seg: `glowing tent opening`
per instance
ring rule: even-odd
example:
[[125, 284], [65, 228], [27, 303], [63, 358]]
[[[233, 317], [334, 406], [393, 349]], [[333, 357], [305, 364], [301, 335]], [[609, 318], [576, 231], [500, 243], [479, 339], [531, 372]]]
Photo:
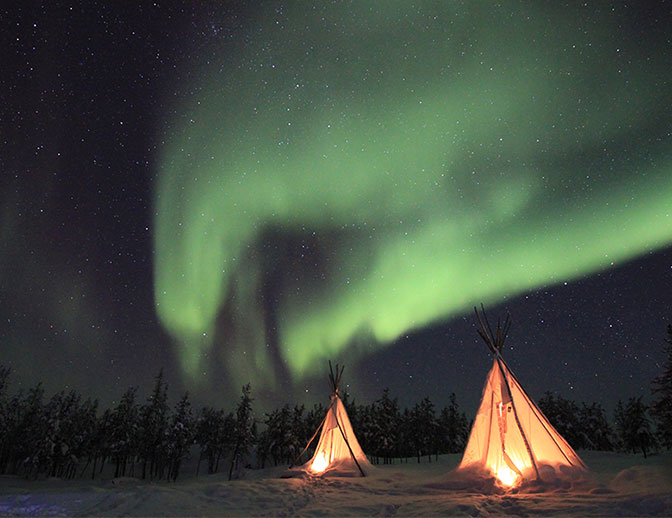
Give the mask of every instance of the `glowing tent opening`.
[[505, 450], [506, 439], [506, 435], [508, 427], [507, 418], [507, 414], [511, 409], [509, 397], [506, 407], [501, 400], [497, 405], [497, 415], [498, 425], [501, 443], [501, 455], [496, 460], [495, 465], [491, 466], [493, 472], [498, 480], [504, 485], [510, 487], [514, 486], [520, 481], [521, 473], [517, 466], [513, 462]]
[[516, 472], [512, 470], [504, 463], [501, 463], [497, 470], [493, 470], [498, 480], [504, 485], [508, 487], [512, 487], [516, 485], [520, 482], [520, 476]]
[[316, 473], [321, 473], [327, 468], [328, 464], [328, 460], [324, 451], [320, 451], [315, 457], [311, 465], [311, 470]]

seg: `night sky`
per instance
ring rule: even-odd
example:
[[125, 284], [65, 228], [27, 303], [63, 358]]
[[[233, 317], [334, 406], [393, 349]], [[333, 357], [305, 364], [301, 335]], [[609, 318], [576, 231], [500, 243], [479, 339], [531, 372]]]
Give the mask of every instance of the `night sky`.
[[427, 395], [440, 407], [454, 391], [465, 412], [473, 416], [491, 360], [476, 331], [472, 307], [483, 302], [492, 321], [510, 311], [513, 325], [504, 356], [534, 399], [549, 390], [579, 401], [597, 401], [611, 409], [619, 398], [649, 394], [651, 379], [662, 371], [664, 341], [672, 310], [672, 8], [668, 2], [502, 2], [495, 4], [460, 2], [184, 2], [91, 2], [21, 2], [2, 10], [0, 96], [0, 361], [14, 370], [10, 392], [43, 381], [48, 392], [73, 388], [110, 406], [130, 384], [147, 393], [158, 370], [164, 367], [173, 398], [187, 388], [196, 402], [229, 408], [249, 380], [259, 410], [286, 403], [328, 401], [327, 358], [346, 364], [345, 381], [357, 401], [373, 402], [387, 386], [407, 406]]

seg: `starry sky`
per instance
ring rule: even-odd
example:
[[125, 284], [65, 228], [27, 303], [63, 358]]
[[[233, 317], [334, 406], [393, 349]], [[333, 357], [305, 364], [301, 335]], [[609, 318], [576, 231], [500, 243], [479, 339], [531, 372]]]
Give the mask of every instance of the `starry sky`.
[[153, 376], [164, 367], [173, 396], [188, 388], [197, 403], [229, 407], [249, 380], [260, 409], [286, 403], [326, 401], [326, 359], [346, 363], [345, 380], [357, 401], [371, 402], [388, 386], [408, 406], [428, 394], [440, 407], [454, 391], [464, 410], [474, 414], [491, 358], [476, 333], [472, 306], [484, 302], [492, 320], [508, 311], [514, 319], [505, 357], [533, 398], [549, 390], [579, 401], [598, 401], [610, 409], [619, 398], [649, 394], [651, 379], [662, 370], [664, 337], [672, 316], [672, 54], [670, 4], [503, 2], [491, 5], [462, 2], [154, 2], [131, 4], [80, 2], [19, 3], [2, 9], [0, 232], [0, 361], [13, 369], [13, 389], [44, 381], [47, 391], [72, 388], [111, 405], [130, 384], [148, 392]]

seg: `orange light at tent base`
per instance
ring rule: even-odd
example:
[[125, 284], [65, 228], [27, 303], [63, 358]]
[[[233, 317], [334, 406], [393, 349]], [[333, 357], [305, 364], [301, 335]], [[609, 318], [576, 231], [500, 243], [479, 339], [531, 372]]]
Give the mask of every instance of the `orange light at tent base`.
[[520, 479], [519, 475], [508, 467], [507, 465], [503, 463], [499, 467], [495, 472], [496, 477], [501, 483], [503, 485], [507, 487], [514, 487], [519, 483]]
[[317, 473], [321, 473], [326, 469], [328, 465], [328, 461], [324, 452], [320, 452], [315, 458], [311, 465], [311, 470]]

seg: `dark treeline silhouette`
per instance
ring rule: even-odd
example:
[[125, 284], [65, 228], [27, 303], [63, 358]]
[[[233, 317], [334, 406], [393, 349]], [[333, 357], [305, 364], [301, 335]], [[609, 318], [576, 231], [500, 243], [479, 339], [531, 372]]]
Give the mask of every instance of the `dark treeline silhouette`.
[[[469, 433], [469, 423], [465, 415], [459, 411], [454, 393], [450, 398], [450, 405], [437, 414], [433, 403], [427, 397], [410, 409], [400, 410], [397, 399], [390, 396], [389, 389], [385, 388], [380, 399], [369, 405], [359, 405], [345, 393], [341, 397], [360, 445], [373, 463], [392, 463], [394, 459], [407, 459], [414, 456], [419, 460], [425, 456], [431, 462], [431, 456], [446, 453], [456, 453], [463, 450]], [[291, 407], [287, 405], [266, 414], [265, 429], [258, 437], [257, 454], [260, 467], [293, 463], [311, 438], [324, 417], [327, 410], [322, 404], [317, 404], [308, 412], [303, 405]], [[308, 450], [301, 458], [301, 462], [306, 462], [314, 451]]]
[[433, 403], [427, 396], [412, 407], [400, 410], [397, 399], [390, 396], [389, 389], [385, 388], [380, 399], [367, 406], [357, 405], [344, 396], [343, 401], [361, 446], [374, 464], [380, 463], [387, 464], [392, 463], [395, 458], [404, 459], [415, 457], [419, 463], [424, 456], [430, 463], [432, 455], [461, 452], [466, 445], [470, 428], [470, 424], [464, 413], [460, 413], [455, 394], [451, 394], [448, 406], [437, 412]]
[[604, 409], [597, 403], [580, 405], [547, 392], [539, 402], [539, 406], [557, 430], [575, 449], [613, 450], [636, 453], [640, 452], [646, 457], [648, 453], [659, 448], [672, 449], [672, 325], [668, 325], [665, 352], [666, 357], [662, 374], [653, 379], [652, 384], [653, 401], [649, 406], [642, 401], [642, 396], [629, 398], [626, 402], [619, 400], [615, 409], [612, 427], [606, 418]]
[[199, 459], [207, 459], [209, 473], [216, 472], [221, 458], [231, 458], [231, 474], [254, 442], [254, 428], [249, 385], [243, 388], [243, 396], [234, 414], [206, 407], [195, 415], [186, 392], [172, 410], [167, 403], [167, 387], [160, 370], [151, 394], [143, 404], [137, 400], [137, 387], [130, 387], [122, 396], [118, 404], [99, 415], [97, 401], [84, 400], [75, 392], [59, 392], [46, 402], [41, 383], [26, 392], [20, 391], [13, 397], [6, 396], [10, 369], [0, 366], [0, 473], [20, 475], [29, 478], [52, 476], [68, 479], [76, 477], [100, 475], [106, 466], [112, 466], [115, 477], [131, 476], [146, 479], [177, 480], [183, 462], [194, 445], [200, 446]]
[[644, 404], [641, 397], [631, 397], [627, 402], [619, 401], [614, 412], [613, 425], [607, 420], [605, 410], [597, 403], [588, 404], [584, 403], [579, 404], [548, 392], [539, 401], [539, 407], [559, 433], [567, 440], [574, 449], [580, 449], [606, 451], [641, 452], [646, 457], [648, 452], [657, 448], [659, 443], [653, 430], [653, 422], [650, 416], [651, 408]]
[[661, 445], [667, 449], [672, 449], [672, 323], [667, 327], [667, 335], [665, 351], [666, 357], [665, 363], [662, 374], [654, 379], [652, 391], [654, 396], [654, 400], [651, 406], [651, 413], [657, 423], [658, 437]]
[[[324, 418], [327, 408], [320, 403], [310, 408], [287, 405], [267, 413], [259, 420], [255, 419], [250, 385], [245, 385], [235, 411], [229, 412], [209, 407], [194, 411], [187, 392], [172, 409], [167, 402], [167, 386], [161, 370], [158, 374], [151, 395], [143, 402], [138, 400], [136, 387], [128, 388], [116, 406], [100, 413], [97, 400], [84, 399], [74, 391], [57, 393], [46, 401], [42, 383], [9, 397], [8, 392], [10, 369], [0, 365], [0, 474], [14, 474], [28, 478], [101, 476], [106, 467], [118, 477], [177, 480], [184, 462], [193, 450], [198, 450], [196, 476], [205, 461], [208, 474], [217, 473], [227, 461], [229, 479], [236, 477], [244, 467], [293, 464]], [[652, 381], [653, 402], [648, 407], [639, 396], [619, 401], [610, 424], [602, 405], [575, 402], [548, 392], [539, 401], [539, 406], [559, 433], [576, 449], [611, 450], [648, 454], [660, 447], [672, 449], [672, 324], [668, 329], [665, 366], [662, 374]], [[463, 452], [471, 425], [452, 394], [448, 405], [439, 410], [427, 396], [411, 408], [402, 409], [386, 387], [379, 399], [368, 405], [358, 404], [344, 392], [342, 399], [360, 444], [373, 463], [387, 464], [412, 458], [429, 461], [440, 454]], [[307, 451], [299, 462], [305, 462], [313, 452]], [[257, 433], [257, 424], [265, 425], [262, 433]]]
[[[194, 412], [187, 392], [171, 409], [167, 396], [167, 387], [162, 370], [158, 373], [150, 396], [143, 402], [138, 400], [138, 387], [131, 387], [124, 392], [116, 406], [100, 413], [97, 401], [83, 398], [74, 391], [57, 393], [47, 401], [41, 383], [10, 398], [7, 394], [10, 369], [0, 366], [0, 474], [13, 474], [32, 479], [49, 476], [66, 478], [101, 476], [107, 466], [109, 476], [177, 480], [184, 461], [193, 450], [197, 450], [196, 476], [204, 463], [209, 474], [217, 473], [226, 461], [229, 479], [234, 478], [242, 468], [251, 466], [256, 456], [256, 466], [291, 464], [302, 450], [323, 419], [327, 409], [320, 402], [307, 412], [305, 406], [285, 406], [268, 413], [258, 422], [254, 416], [250, 385], [243, 386], [239, 403], [233, 412], [207, 407]], [[374, 463], [390, 463], [396, 458], [421, 457], [462, 451], [470, 430], [468, 420], [459, 410], [454, 393], [450, 399], [450, 405], [437, 413], [433, 404], [427, 397], [410, 409], [400, 410], [397, 400], [385, 389], [380, 399], [369, 405], [359, 405], [345, 394], [343, 399], [361, 444]], [[265, 424], [263, 432], [257, 433], [257, 424]]]

